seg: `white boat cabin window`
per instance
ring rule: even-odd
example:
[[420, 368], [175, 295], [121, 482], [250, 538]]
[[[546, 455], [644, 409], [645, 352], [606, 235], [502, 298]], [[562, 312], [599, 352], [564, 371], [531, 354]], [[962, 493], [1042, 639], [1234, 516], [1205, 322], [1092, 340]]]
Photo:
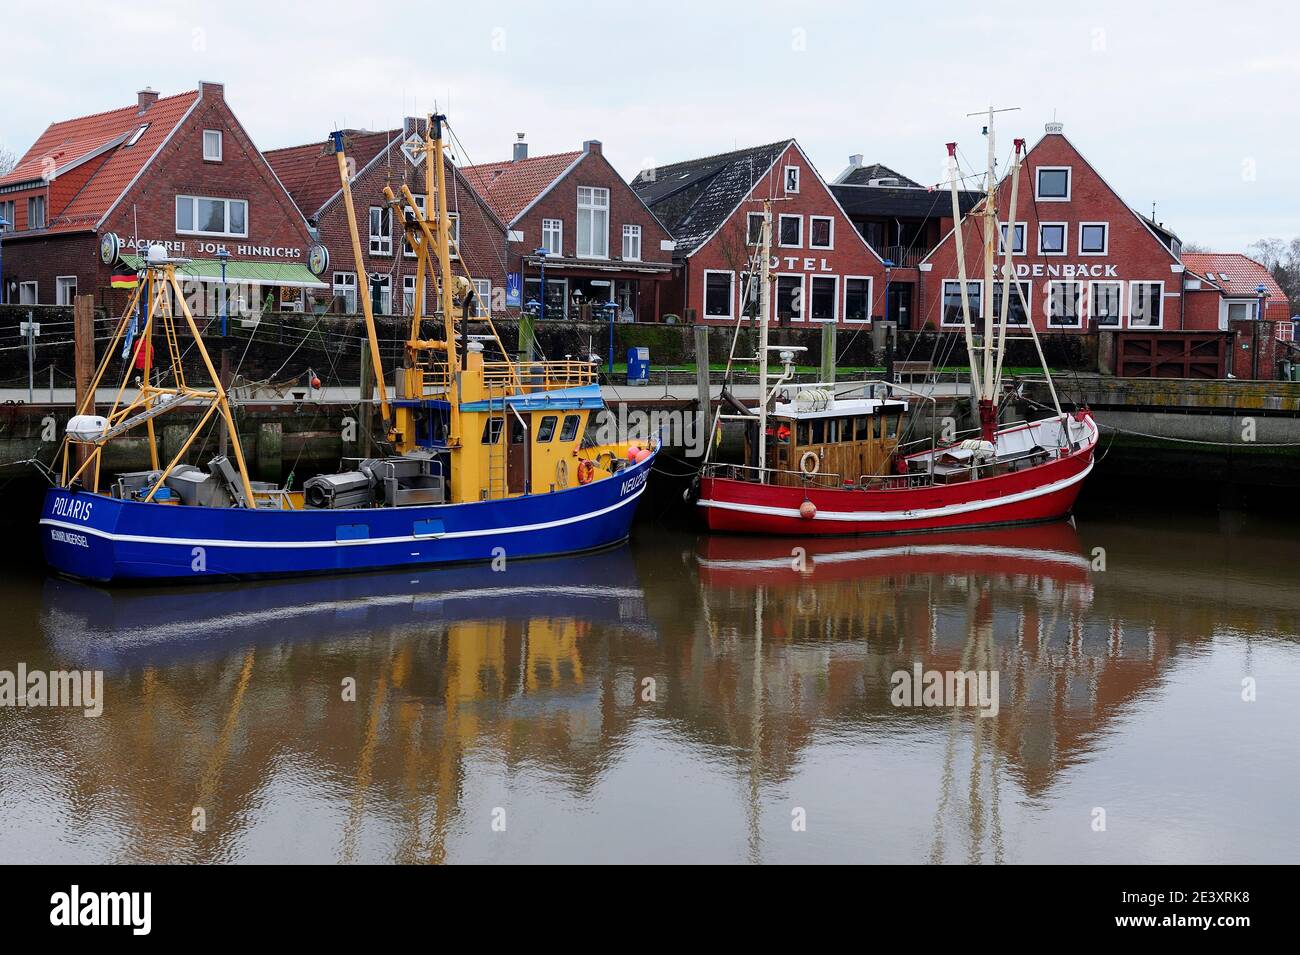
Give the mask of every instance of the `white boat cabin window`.
[[[1022, 326], [1028, 324], [1029, 317], [1026, 311], [1026, 305], [1031, 302], [1032, 286], [1029, 281], [1016, 281], [1009, 284], [1010, 299], [1007, 310], [1007, 326], [1018, 325]], [[1002, 298], [1002, 281], [995, 281], [993, 287], [993, 301], [994, 323], [998, 324], [1001, 320]]]
[[[1015, 226], [1012, 254], [1022, 256], [1025, 252], [1025, 239], [1027, 223], [1018, 221]], [[1008, 231], [1008, 223], [1004, 222], [1000, 224], [1000, 237], [998, 254], [1005, 255], [1005, 244]]]
[[734, 274], [730, 272], [705, 270], [704, 313], [706, 317], [719, 318], [732, 318], [733, 289]]
[[1071, 185], [1072, 171], [1070, 167], [1037, 167], [1036, 172], [1036, 183], [1035, 198], [1041, 201], [1069, 201], [1071, 194]]
[[1083, 255], [1103, 255], [1108, 253], [1108, 223], [1102, 222], [1086, 222], [1080, 224], [1078, 246], [1079, 253]]
[[580, 421], [580, 416], [575, 414], [565, 415], [565, 417], [560, 436], [560, 442], [572, 442], [577, 438]]
[[542, 418], [538, 428], [537, 439], [538, 443], [548, 443], [553, 439], [558, 421], [558, 416], [554, 415], [547, 415]]
[[[943, 285], [943, 296], [941, 324], [947, 326], [963, 326], [962, 302], [960, 280], [946, 280]], [[981, 314], [982, 281], [977, 280], [971, 281], [967, 280], [967, 295], [972, 321]]]
[[1092, 282], [1090, 288], [1090, 315], [1101, 326], [1116, 327], [1120, 325], [1122, 290], [1122, 282]]
[[1130, 283], [1130, 310], [1129, 327], [1161, 328], [1162, 324], [1164, 282], [1145, 282], [1135, 281]]
[[1061, 327], [1080, 327], [1082, 323], [1082, 309], [1083, 283], [1076, 281], [1048, 281], [1047, 286], [1047, 319], [1049, 325]]

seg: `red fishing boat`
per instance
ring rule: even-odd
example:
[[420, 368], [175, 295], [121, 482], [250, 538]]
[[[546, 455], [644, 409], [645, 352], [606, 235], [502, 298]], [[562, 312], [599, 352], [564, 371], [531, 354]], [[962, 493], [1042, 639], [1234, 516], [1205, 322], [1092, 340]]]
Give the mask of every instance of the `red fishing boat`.
[[[956, 145], [948, 145], [961, 301], [972, 393], [978, 406], [979, 432], [947, 442], [936, 441], [933, 416], [930, 439], [905, 444], [905, 415], [936, 404], [934, 393], [885, 382], [792, 386], [794, 349], [768, 345], [770, 202], [764, 205], [759, 272], [759, 403], [753, 410], [732, 398], [726, 384], [715, 426], [723, 420], [742, 422], [745, 433], [745, 464], [706, 463], [692, 492], [709, 528], [718, 531], [789, 535], [890, 534], [1045, 521], [1068, 516], [1093, 465], [1099, 430], [1088, 410], [1062, 411], [1032, 322], [1015, 325], [1013, 338], [1032, 339], [1047, 380], [1055, 412], [1036, 421], [999, 422], [1015, 392], [1002, 384], [1010, 295], [1024, 293], [1010, 278], [1014, 270], [1009, 246], [1000, 272], [995, 265], [998, 207], [990, 110], [988, 192], [982, 208], [971, 213], [984, 221], [962, 222], [958, 205]], [[996, 296], [983, 296], [982, 334], [977, 335], [969, 300], [962, 232], [978, 225], [984, 238], [985, 288], [1001, 283], [1000, 314]], [[1014, 221], [1024, 142], [1018, 138], [1013, 149], [1009, 221]], [[785, 371], [769, 384], [768, 352], [779, 351]]]

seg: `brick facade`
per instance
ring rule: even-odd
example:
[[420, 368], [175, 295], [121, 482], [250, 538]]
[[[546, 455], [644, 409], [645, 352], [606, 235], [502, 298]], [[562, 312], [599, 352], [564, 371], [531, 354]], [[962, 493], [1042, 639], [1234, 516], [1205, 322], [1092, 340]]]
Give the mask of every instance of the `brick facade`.
[[[812, 164], [795, 142], [791, 142], [767, 171], [760, 176], [738, 207], [723, 221], [714, 234], [685, 257], [683, 273], [673, 290], [674, 302], [685, 320], [709, 323], [732, 323], [742, 307], [742, 275], [749, 271], [753, 248], [748, 231], [750, 214], [761, 214], [763, 198], [772, 197], [771, 271], [773, 282], [773, 324], [797, 325], [831, 321], [863, 325], [884, 314], [885, 272], [882, 260], [861, 236]], [[783, 216], [790, 231], [796, 218], [799, 222], [797, 241], [782, 244]], [[729, 304], [724, 314], [720, 315], [723, 279], [709, 276], [723, 276], [730, 287]], [[798, 192], [786, 189], [787, 168], [798, 169]], [[830, 222], [829, 248], [814, 233], [814, 219], [820, 232]], [[714, 282], [712, 296], [705, 302], [710, 281]]]
[[[1119, 291], [1118, 327], [1141, 327], [1144, 304], [1159, 301], [1159, 314], [1153, 313], [1149, 327], [1176, 330], [1184, 327], [1182, 282], [1184, 270], [1176, 254], [1177, 240], [1169, 236], [1173, 249], [1110, 188], [1063, 134], [1049, 131], [1027, 154], [1021, 168], [1016, 217], [1023, 229], [1023, 252], [1012, 256], [1017, 279], [1029, 286], [1030, 317], [1038, 331], [1086, 331], [1099, 320], [1093, 305]], [[961, 329], [960, 312], [949, 309], [945, 320], [944, 283], [957, 281], [955, 236], [951, 231], [921, 264], [922, 300], [917, 314], [919, 327]], [[981, 206], [966, 217], [962, 226], [968, 281], [981, 283], [984, 275]], [[1050, 199], [1035, 193], [1039, 170], [1068, 169], [1067, 199]], [[1049, 283], [1079, 283], [1053, 286], [1057, 302], [1067, 302], [1076, 291], [1082, 304], [1073, 319], [1061, 307], [1056, 322], [1048, 316]], [[1083, 252], [1083, 225], [1105, 224], [1104, 252]], [[1004, 178], [997, 192], [999, 223], [1005, 223], [1010, 209], [1010, 176]], [[1063, 254], [1048, 254], [1052, 236], [1061, 224]], [[1051, 232], [1040, 240], [1040, 226], [1046, 225]]]

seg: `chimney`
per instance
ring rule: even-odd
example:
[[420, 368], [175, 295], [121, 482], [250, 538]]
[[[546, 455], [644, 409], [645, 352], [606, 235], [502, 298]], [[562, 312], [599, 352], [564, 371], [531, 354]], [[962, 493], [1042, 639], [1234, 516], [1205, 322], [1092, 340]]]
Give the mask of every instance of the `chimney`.
[[1045, 133], [1050, 134], [1062, 134], [1063, 130], [1063, 124], [1059, 122], [1054, 121], [1045, 124]]
[[849, 163], [850, 167], [855, 169], [863, 167], [863, 154], [854, 154], [849, 157]]
[[513, 146], [512, 161], [518, 161], [528, 158], [528, 145], [525, 139], [525, 133], [519, 131], [516, 135], [517, 139]]
[[584, 142], [584, 151], [590, 153], [599, 155], [602, 154], [602, 143], [598, 140], [589, 140]]
[[138, 101], [138, 112], [143, 113], [159, 99], [159, 93], [151, 88], [147, 87], [137, 92]]
[[224, 84], [210, 81], [200, 81], [199, 86], [200, 98], [210, 98], [217, 100], [224, 100]]
[[408, 116], [403, 118], [402, 129], [403, 138], [407, 138], [412, 134], [422, 134], [423, 130], [423, 121], [418, 117]]

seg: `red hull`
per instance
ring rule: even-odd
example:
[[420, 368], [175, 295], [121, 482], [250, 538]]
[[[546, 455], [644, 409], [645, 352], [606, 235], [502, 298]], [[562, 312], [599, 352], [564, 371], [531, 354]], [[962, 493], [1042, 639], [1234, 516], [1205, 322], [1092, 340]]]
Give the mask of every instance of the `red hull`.
[[[871, 490], [788, 487], [726, 478], [704, 477], [700, 483], [699, 505], [710, 530], [768, 535], [803, 536], [894, 534], [1044, 521], [1068, 516], [1092, 464], [1097, 432], [1091, 417], [1085, 414], [1078, 419], [1086, 423], [1091, 437], [1078, 450], [1033, 468], [973, 481], [911, 488]], [[810, 500], [817, 510], [812, 518], [800, 517], [800, 506]]]

